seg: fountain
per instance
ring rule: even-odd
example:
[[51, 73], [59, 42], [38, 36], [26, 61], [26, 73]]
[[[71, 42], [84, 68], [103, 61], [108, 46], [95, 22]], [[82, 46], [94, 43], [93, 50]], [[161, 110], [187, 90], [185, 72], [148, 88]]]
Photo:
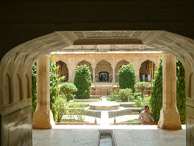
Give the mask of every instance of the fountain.
[[106, 101], [106, 98], [102, 98], [102, 102], [97, 103], [93, 103], [89, 104], [90, 109], [93, 110], [115, 110], [120, 109], [120, 104], [119, 103], [109, 102]]

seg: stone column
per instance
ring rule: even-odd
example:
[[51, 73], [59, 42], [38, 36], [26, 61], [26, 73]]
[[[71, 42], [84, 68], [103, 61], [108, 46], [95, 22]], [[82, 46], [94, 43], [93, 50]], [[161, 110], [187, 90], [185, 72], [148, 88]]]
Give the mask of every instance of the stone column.
[[139, 74], [140, 68], [141, 67], [139, 63], [138, 65], [138, 62], [135, 62], [134, 67], [134, 68], [136, 75], [136, 81], [139, 82], [140, 80]]
[[73, 66], [69, 66], [69, 82], [73, 83], [74, 82], [75, 72], [75, 68], [77, 68]]
[[95, 83], [95, 67], [93, 67], [93, 83]]
[[177, 130], [181, 129], [181, 127], [180, 116], [177, 108], [176, 93], [176, 57], [171, 55], [172, 54], [164, 53], [163, 56], [163, 106], [160, 112], [160, 119], [158, 123], [158, 127], [164, 129], [170, 129]]
[[51, 110], [50, 109], [50, 88], [49, 90], [50, 85], [49, 68], [49, 55], [48, 55], [41, 57], [37, 62], [37, 106], [34, 114], [33, 121], [33, 128], [40, 129], [50, 129], [54, 123]]
[[113, 66], [113, 83], [115, 83], [115, 66]]

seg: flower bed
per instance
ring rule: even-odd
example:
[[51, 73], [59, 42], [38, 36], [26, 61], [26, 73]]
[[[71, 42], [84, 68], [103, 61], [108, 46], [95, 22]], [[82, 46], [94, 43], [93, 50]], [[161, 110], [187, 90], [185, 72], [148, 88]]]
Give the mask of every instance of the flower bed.
[[57, 125], [97, 125], [97, 122], [96, 119], [94, 123], [89, 123], [84, 121], [74, 120], [66, 119], [62, 119], [64, 120], [60, 120], [62, 121], [58, 123], [54, 123]]

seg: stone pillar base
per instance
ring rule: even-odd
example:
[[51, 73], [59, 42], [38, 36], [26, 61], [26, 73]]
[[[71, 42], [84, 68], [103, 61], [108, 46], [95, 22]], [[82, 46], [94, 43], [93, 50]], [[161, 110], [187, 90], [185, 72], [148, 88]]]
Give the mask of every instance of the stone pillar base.
[[33, 128], [36, 129], [52, 129], [52, 128], [55, 124], [54, 119], [53, 121], [53, 116], [51, 111], [49, 112], [44, 111], [43, 109], [38, 109], [40, 110], [36, 110], [34, 114], [33, 121]]
[[166, 111], [163, 109], [161, 109], [160, 114], [160, 118], [158, 123], [158, 127], [162, 129], [171, 130], [180, 130], [182, 129], [181, 124], [180, 117], [179, 113], [177, 109], [173, 109]]

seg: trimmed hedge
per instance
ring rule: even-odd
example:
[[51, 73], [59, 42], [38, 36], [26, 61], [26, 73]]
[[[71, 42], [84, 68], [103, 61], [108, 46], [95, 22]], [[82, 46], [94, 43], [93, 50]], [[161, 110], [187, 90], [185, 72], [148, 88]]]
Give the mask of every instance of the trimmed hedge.
[[[155, 74], [155, 76], [153, 81], [153, 85], [151, 97], [151, 112], [153, 117], [157, 122], [159, 119], [160, 115], [160, 111], [162, 107], [163, 91], [162, 71], [162, 60], [161, 58], [157, 73], [156, 71]], [[184, 124], [185, 124], [186, 117], [185, 112], [186, 93], [185, 86], [185, 72], [184, 67], [181, 62], [177, 59], [176, 63], [177, 73], [177, 105], [180, 115], [181, 123]]]
[[151, 86], [152, 85], [148, 82], [139, 82], [135, 84], [135, 87], [138, 89], [140, 89], [142, 94], [141, 95], [142, 98], [144, 98], [144, 90], [150, 88]]
[[72, 83], [64, 83], [60, 85], [60, 91], [65, 95], [67, 102], [73, 99], [74, 97], [75, 96], [73, 94], [78, 91], [77, 90], [76, 86]]
[[136, 82], [136, 76], [134, 68], [134, 65], [133, 64], [129, 64], [127, 65], [123, 65], [119, 71], [119, 85], [120, 89], [124, 89], [129, 88], [133, 90], [133, 92], [135, 91], [135, 87], [134, 86]]
[[162, 107], [163, 102], [162, 98], [163, 100], [163, 86], [162, 71], [162, 59], [160, 59], [160, 63], [158, 67], [158, 71], [155, 72], [153, 82], [152, 80], [153, 85], [152, 89], [151, 98], [150, 105], [151, 103], [151, 111], [152, 115], [155, 120], [155, 121], [159, 121], [160, 115], [160, 111]]
[[80, 65], [82, 66], [77, 66], [76, 69], [75, 77], [74, 79], [74, 83], [78, 90], [75, 94], [76, 94], [76, 98], [79, 99], [86, 99], [90, 98], [91, 90], [91, 84], [92, 82], [91, 77], [91, 73], [89, 67], [85, 65]]

